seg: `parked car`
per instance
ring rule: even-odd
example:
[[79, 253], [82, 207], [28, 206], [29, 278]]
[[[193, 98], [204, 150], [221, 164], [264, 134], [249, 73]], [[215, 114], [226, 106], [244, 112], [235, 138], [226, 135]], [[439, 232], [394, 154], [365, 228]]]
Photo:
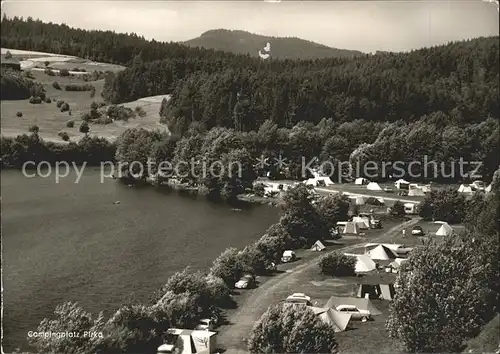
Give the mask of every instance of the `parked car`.
[[366, 321], [370, 319], [371, 315], [370, 311], [366, 310], [359, 309], [354, 305], [340, 305], [336, 307], [336, 310], [343, 313], [351, 314], [351, 319], [356, 320]]
[[292, 262], [296, 260], [296, 256], [295, 252], [290, 250], [286, 250], [285, 252], [284, 250], [281, 260], [281, 262], [285, 263]]
[[214, 319], [202, 319], [198, 322], [200, 323], [194, 328], [197, 330], [203, 330], [212, 331], [214, 330], [216, 326], [215, 321]]
[[251, 288], [255, 286], [255, 276], [254, 276], [250, 274], [246, 274], [237, 282], [235, 284], [235, 288], [242, 289], [246, 289]]
[[310, 297], [303, 293], [294, 293], [286, 298], [285, 302], [287, 303], [298, 304], [303, 304], [307, 306], [313, 306], [312, 302]]
[[424, 234], [423, 228], [422, 227], [417, 225], [412, 228], [411, 234], [414, 236], [423, 236]]
[[384, 190], [384, 192], [389, 193], [394, 193], [394, 189], [390, 187], [386, 187], [382, 190]]

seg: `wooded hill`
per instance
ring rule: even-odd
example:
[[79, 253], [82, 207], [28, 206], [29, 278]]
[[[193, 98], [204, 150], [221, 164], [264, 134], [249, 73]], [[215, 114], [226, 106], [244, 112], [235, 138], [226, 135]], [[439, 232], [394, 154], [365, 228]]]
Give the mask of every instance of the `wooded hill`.
[[275, 37], [259, 35], [244, 31], [238, 30], [217, 29], [208, 31], [196, 38], [183, 42], [189, 46], [218, 50], [240, 54], [249, 54], [257, 58], [259, 50], [266, 46], [267, 42], [271, 43], [271, 54], [274, 59], [313, 59], [335, 57], [350, 57], [364, 55], [361, 51], [332, 48], [318, 43], [294, 37]]

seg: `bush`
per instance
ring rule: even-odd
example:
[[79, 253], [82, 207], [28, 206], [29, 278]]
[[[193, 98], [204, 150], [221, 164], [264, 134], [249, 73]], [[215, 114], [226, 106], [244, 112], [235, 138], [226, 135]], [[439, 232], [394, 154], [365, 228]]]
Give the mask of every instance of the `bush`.
[[89, 113], [86, 113], [82, 115], [81, 119], [86, 122], [90, 122], [92, 119]]
[[63, 141], [69, 141], [70, 139], [69, 135], [67, 134], [69, 133], [63, 132], [59, 132], [58, 135], [59, 136], [61, 137]]
[[56, 81], [52, 83], [52, 86], [54, 89], [61, 90], [60, 84]]
[[318, 212], [322, 220], [326, 221], [328, 229], [334, 229], [339, 221], [347, 220], [350, 206], [349, 198], [345, 195], [339, 194], [330, 194], [319, 199], [315, 205], [316, 209]]
[[68, 103], [65, 102], [61, 105], [60, 110], [61, 112], [65, 112], [70, 110], [70, 107]]
[[[497, 302], [488, 284], [488, 261], [483, 258], [481, 235], [468, 234], [461, 237], [446, 238], [443, 244], [431, 240], [422, 247], [414, 249], [398, 275], [395, 285], [398, 290], [391, 304], [390, 313], [386, 326], [392, 338], [397, 338], [404, 346], [407, 352], [426, 352], [431, 353], [462, 352], [462, 346], [467, 339], [478, 334], [482, 325], [495, 315], [494, 308]], [[496, 257], [493, 273], [498, 280], [498, 234], [496, 234], [494, 245]]]
[[40, 104], [42, 103], [42, 99], [39, 97], [37, 97], [31, 96], [29, 100], [29, 103], [34, 104]]
[[65, 85], [65, 90], [68, 91], [90, 91], [95, 90], [95, 87], [93, 85], [87, 84], [67, 84], [69, 85]]
[[34, 79], [35, 77], [31, 71], [25, 71], [24, 74], [25, 77], [30, 79]]
[[391, 215], [398, 217], [404, 216], [406, 214], [405, 211], [404, 205], [401, 201], [397, 200], [393, 205], [391, 209]]
[[94, 101], [93, 101], [90, 106], [91, 109], [98, 109], [99, 107], [98, 103]]
[[60, 69], [59, 72], [59, 76], [64, 77], [69, 76], [70, 74], [68, 70], [69, 69], [62, 68], [64, 69]]
[[334, 253], [328, 254], [320, 258], [318, 264], [323, 274], [335, 276], [346, 276], [355, 275], [356, 258], [351, 256], [347, 256], [341, 253], [336, 252]]
[[74, 123], [76, 123], [72, 120], [71, 120], [66, 123], [66, 127], [71, 128], [75, 127], [74, 126]]
[[12, 57], [12, 55], [10, 51], [7, 51], [5, 54], [5, 59], [11, 59]]
[[44, 103], [50, 103], [53, 101], [48, 97], [46, 97], [44, 101], [46, 102]]
[[61, 100], [58, 100], [56, 104], [56, 105], [59, 109], [65, 102]]
[[21, 112], [17, 112], [16, 115], [18, 117], [22, 117], [23, 115], [23, 113]]
[[308, 307], [304, 306], [282, 305], [272, 305], [267, 310], [255, 324], [252, 330], [248, 343], [248, 350], [252, 353], [338, 353], [335, 337], [335, 331], [334, 326], [325, 323]]

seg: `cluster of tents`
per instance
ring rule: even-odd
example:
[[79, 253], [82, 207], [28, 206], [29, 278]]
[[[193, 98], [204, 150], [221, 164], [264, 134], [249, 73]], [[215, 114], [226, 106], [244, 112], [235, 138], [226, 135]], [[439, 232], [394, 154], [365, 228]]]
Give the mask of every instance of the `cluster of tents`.
[[365, 245], [365, 254], [359, 254], [345, 253], [346, 256], [356, 257], [355, 272], [358, 273], [365, 273], [373, 271], [377, 269], [377, 263], [386, 263], [388, 268], [393, 269], [397, 272], [401, 266], [406, 260], [405, 256], [411, 251], [411, 248], [407, 248], [399, 244], [385, 244], [369, 243]]

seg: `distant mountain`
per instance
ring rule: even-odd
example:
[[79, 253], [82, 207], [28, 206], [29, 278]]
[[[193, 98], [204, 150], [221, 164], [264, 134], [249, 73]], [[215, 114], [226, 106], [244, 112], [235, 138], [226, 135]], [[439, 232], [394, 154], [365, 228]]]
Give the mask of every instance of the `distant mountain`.
[[312, 59], [332, 57], [340, 57], [340, 58], [364, 55], [365, 54], [359, 51], [333, 48], [313, 42], [294, 37], [288, 37], [284, 38], [259, 35], [239, 30], [216, 29], [205, 32], [199, 37], [184, 42], [184, 44], [193, 47], [201, 47], [209, 49], [219, 50], [241, 54], [249, 54], [252, 56], [258, 56], [260, 51], [264, 48], [268, 42], [271, 44], [271, 55], [273, 58], [286, 59]]

